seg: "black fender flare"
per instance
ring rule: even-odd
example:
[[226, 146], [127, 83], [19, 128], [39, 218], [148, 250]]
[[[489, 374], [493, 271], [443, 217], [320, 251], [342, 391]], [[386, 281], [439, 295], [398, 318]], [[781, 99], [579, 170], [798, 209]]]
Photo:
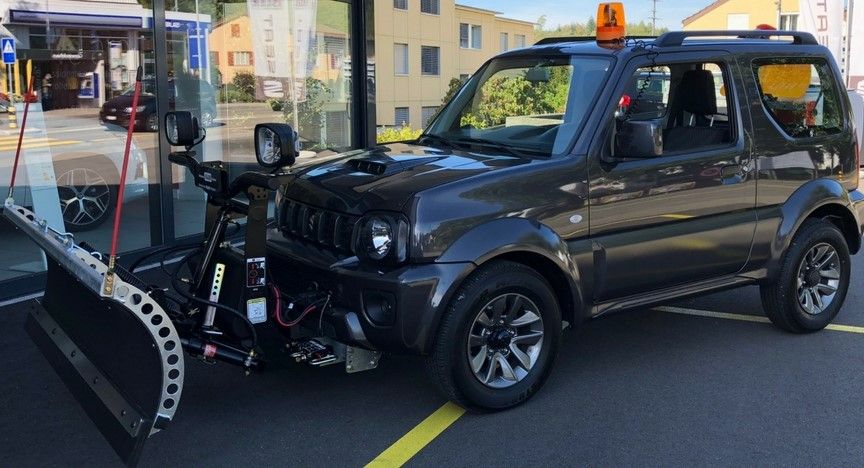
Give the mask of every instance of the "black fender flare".
[[852, 220], [857, 231], [858, 245], [850, 245], [850, 250], [857, 251], [860, 246], [861, 228], [861, 222], [853, 205], [849, 192], [841, 183], [834, 179], [820, 178], [808, 182], [799, 187], [780, 207], [780, 222], [771, 244], [771, 261], [769, 265], [769, 276], [773, 277], [777, 270], [784, 254], [790, 245], [794, 236], [805, 220], [818, 211], [823, 211], [827, 213], [838, 212]]
[[[534, 220], [513, 217], [496, 219], [477, 226], [464, 233], [444, 251], [437, 262], [471, 262], [479, 266], [491, 260], [510, 254], [526, 254], [544, 258], [546, 264], [553, 264], [565, 281], [568, 290], [566, 295], [573, 307], [572, 314], [574, 320], [581, 320], [585, 307], [583, 288], [579, 270], [571, 255], [567, 244], [557, 233], [547, 226]], [[567, 311], [562, 310], [563, 317], [568, 317]]]

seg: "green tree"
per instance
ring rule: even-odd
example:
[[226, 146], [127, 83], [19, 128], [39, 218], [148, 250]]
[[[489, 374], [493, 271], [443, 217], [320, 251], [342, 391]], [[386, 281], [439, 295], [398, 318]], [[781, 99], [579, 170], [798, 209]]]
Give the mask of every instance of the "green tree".
[[549, 77], [546, 81], [532, 83], [524, 76], [494, 76], [481, 87], [479, 104], [461, 117], [461, 124], [481, 128], [499, 125], [503, 125], [508, 117], [564, 113], [567, 100], [571, 70], [567, 67], [548, 67]]
[[231, 85], [240, 93], [247, 94], [251, 96], [255, 96], [255, 85], [256, 79], [254, 73], [244, 72], [238, 72], [232, 79]]
[[285, 122], [292, 124], [295, 106], [297, 110], [299, 128], [295, 129], [302, 137], [309, 141], [318, 141], [316, 148], [327, 148], [326, 135], [322, 134], [321, 130], [323, 126], [322, 122], [324, 118], [326, 106], [332, 102], [334, 95], [333, 90], [320, 80], [310, 77], [305, 79], [305, 98], [303, 102], [296, 103], [292, 100], [285, 100], [282, 109]]

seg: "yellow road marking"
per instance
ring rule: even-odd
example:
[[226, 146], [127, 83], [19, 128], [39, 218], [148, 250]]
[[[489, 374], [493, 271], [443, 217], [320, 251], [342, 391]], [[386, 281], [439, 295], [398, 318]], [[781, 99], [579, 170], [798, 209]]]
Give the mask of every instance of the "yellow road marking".
[[380, 467], [393, 467], [402, 466], [464, 414], [465, 410], [449, 401], [417, 425], [366, 465], [367, 468]]
[[[22, 144], [22, 149], [26, 149], [46, 147], [50, 147], [68, 145], [77, 144], [82, 142], [75, 140], [34, 141], [28, 142], [25, 140]], [[17, 147], [17, 141], [11, 144], [0, 142], [0, 151], [4, 151], [15, 150]]]
[[[668, 306], [661, 307], [656, 307], [652, 310], [669, 313], [714, 318], [742, 321], [764, 323], [770, 323], [768, 317], [710, 311], [676, 307]], [[864, 334], [864, 327], [838, 324], [829, 324], [825, 329], [829, 330], [860, 334]]]
[[[462, 416], [465, 410], [449, 401], [425, 419], [367, 464], [365, 468], [392, 467], [402, 466]], [[669, 306], [654, 307], [655, 311], [677, 314], [758, 323], [770, 323], [768, 317], [693, 309]], [[837, 331], [860, 334], [864, 334], [864, 327], [838, 324], [829, 324], [825, 329]]]

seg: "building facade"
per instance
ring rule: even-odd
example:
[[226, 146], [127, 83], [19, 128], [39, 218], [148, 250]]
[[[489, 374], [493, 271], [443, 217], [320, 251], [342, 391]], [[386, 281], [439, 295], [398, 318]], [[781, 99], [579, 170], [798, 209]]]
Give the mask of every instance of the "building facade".
[[498, 12], [457, 4], [452, 0], [375, 0], [376, 86], [377, 123], [379, 127], [406, 125], [416, 128], [424, 127], [428, 119], [436, 112], [453, 79], [464, 79], [477, 70], [486, 60], [503, 51], [534, 44], [534, 23], [504, 18]]
[[766, 24], [782, 30], [797, 30], [799, 18], [799, 0], [717, 0], [709, 5], [683, 20], [682, 25], [684, 30], [751, 30], [762, 24]]

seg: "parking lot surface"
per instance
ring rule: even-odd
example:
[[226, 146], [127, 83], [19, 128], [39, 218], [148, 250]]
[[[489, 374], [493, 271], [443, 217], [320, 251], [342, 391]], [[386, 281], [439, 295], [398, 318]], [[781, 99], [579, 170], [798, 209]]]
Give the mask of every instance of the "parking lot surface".
[[[555, 370], [543, 389], [526, 405], [490, 416], [455, 413], [427, 445], [422, 436], [430, 428], [418, 424], [446, 404], [424, 374], [421, 357], [386, 357], [375, 371], [349, 375], [339, 366], [321, 369], [299, 366], [248, 376], [226, 365], [209, 365], [189, 359], [183, 395], [176, 418], [168, 429], [150, 438], [141, 466], [199, 466], [272, 465], [362, 466], [374, 460], [399, 440], [399, 449], [417, 453], [408, 463], [415, 466], [658, 465], [856, 465], [864, 465], [864, 406], [860, 405], [864, 376], [864, 327], [864, 256], [854, 260], [852, 285], [845, 305], [835, 323], [851, 326], [807, 335], [791, 335], [758, 320], [763, 315], [755, 286], [653, 308], [607, 316], [566, 334]], [[119, 461], [22, 330], [25, 303], [0, 308], [0, 466], [119, 466]], [[706, 318], [701, 310], [739, 315]]]

